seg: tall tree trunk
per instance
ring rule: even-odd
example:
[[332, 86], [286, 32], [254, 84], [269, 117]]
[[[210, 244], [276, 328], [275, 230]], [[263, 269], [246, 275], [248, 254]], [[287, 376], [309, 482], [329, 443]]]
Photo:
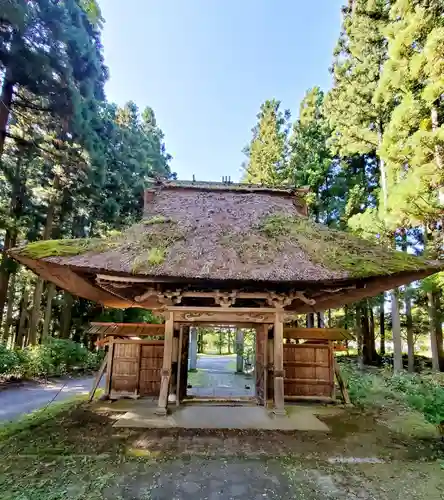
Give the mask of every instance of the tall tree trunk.
[[361, 321], [362, 346], [362, 351], [363, 363], [367, 365], [371, 365], [375, 363], [376, 359], [376, 354], [374, 348], [375, 343], [374, 338], [374, 322], [372, 330], [371, 325], [369, 319], [369, 309], [367, 301], [364, 301], [360, 307]]
[[362, 319], [362, 305], [358, 304], [356, 307], [356, 313], [355, 320], [357, 336], [357, 342], [358, 366], [361, 371], [364, 367], [363, 352], [363, 342]]
[[[7, 228], [4, 241], [2, 258], [0, 266], [0, 327], [2, 320], [5, 306], [8, 294], [8, 289], [10, 276], [16, 267], [15, 262], [7, 256], [7, 251], [16, 246], [18, 233], [16, 227], [11, 228]], [[22, 154], [19, 151], [19, 155], [15, 165], [9, 212], [11, 219], [16, 220], [22, 215], [23, 205], [23, 198], [24, 194], [21, 176], [21, 169], [23, 162]]]
[[323, 328], [325, 327], [324, 314], [323, 312], [318, 312], [317, 315], [317, 322], [318, 328]]
[[10, 330], [12, 323], [13, 308], [15, 299], [15, 291], [16, 273], [13, 273], [11, 279], [10, 278], [9, 289], [8, 305], [7, 309], [6, 316], [3, 333], [3, 340], [6, 344], [8, 342], [10, 335]]
[[444, 354], [443, 335], [442, 320], [441, 297], [439, 293], [435, 293], [434, 296], [435, 300], [436, 316], [436, 327], [435, 327], [437, 343], [438, 356], [439, 360], [440, 371], [444, 372]]
[[384, 292], [381, 296], [380, 300], [379, 311], [379, 317], [380, 337], [380, 352], [381, 356], [386, 354], [385, 353], [385, 299]]
[[372, 360], [374, 363], [379, 362], [379, 358], [376, 351], [375, 330], [375, 321], [373, 308], [369, 305], [369, 328], [370, 332], [369, 343], [369, 349], [371, 353]]
[[72, 314], [72, 310], [74, 302], [74, 297], [68, 292], [64, 290], [64, 297], [62, 313], [61, 318], [61, 337], [67, 339], [70, 337]]
[[412, 373], [414, 372], [414, 345], [413, 324], [411, 306], [411, 290], [408, 284], [405, 289], [405, 305], [406, 323], [407, 337], [408, 359], [408, 371]]
[[427, 292], [428, 305], [429, 327], [430, 341], [432, 357], [432, 368], [435, 372], [440, 370], [439, 360], [439, 356], [438, 341], [436, 333], [437, 318], [436, 303], [435, 298], [433, 292]]
[[314, 313], [310, 313], [306, 315], [306, 327], [309, 328], [313, 328], [314, 326]]
[[26, 330], [26, 322], [28, 313], [28, 309], [29, 291], [27, 285], [25, 284], [22, 294], [21, 304], [20, 309], [19, 324], [18, 322], [17, 333], [15, 343], [17, 347], [24, 347], [24, 338]]
[[[404, 299], [405, 305], [406, 325], [407, 337], [408, 359], [408, 371], [412, 373], [414, 370], [414, 344], [413, 325], [411, 307], [411, 290], [408, 284], [405, 288]], [[402, 241], [402, 251], [406, 253], [408, 252], [407, 230], [403, 228]]]
[[12, 77], [12, 71], [8, 68], [5, 73], [3, 81], [0, 100], [0, 157], [1, 159], [4, 150], [4, 146], [6, 137], [9, 118], [13, 99], [14, 91], [14, 83]]
[[332, 318], [331, 309], [328, 309], [328, 328], [331, 328], [332, 326]]
[[56, 293], [56, 287], [54, 283], [50, 283], [47, 288], [47, 300], [43, 326], [42, 331], [42, 342], [48, 335], [49, 331], [49, 327], [52, 315], [52, 302], [54, 297]]
[[393, 367], [394, 373], [399, 373], [403, 371], [402, 350], [401, 327], [400, 323], [399, 302], [397, 289], [390, 292], [391, 296], [392, 326], [393, 344]]
[[[41, 302], [44, 284], [44, 279], [38, 278], [35, 286], [33, 304], [33, 308], [31, 313], [31, 317], [29, 331], [29, 344], [36, 344], [38, 340], [38, 329], [41, 316]], [[57, 194], [56, 194], [51, 200], [48, 207], [47, 216], [44, 230], [42, 240], [46, 240], [51, 237], [55, 212], [56, 206], [56, 200]], [[53, 184], [53, 190], [57, 193], [60, 185], [58, 176], [55, 176]]]

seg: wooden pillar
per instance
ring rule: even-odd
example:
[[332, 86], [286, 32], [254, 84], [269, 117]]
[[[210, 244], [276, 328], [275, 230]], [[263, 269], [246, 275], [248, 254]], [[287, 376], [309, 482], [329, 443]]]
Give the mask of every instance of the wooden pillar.
[[182, 352], [183, 336], [183, 332], [184, 326], [182, 325], [180, 326], [179, 335], [178, 355], [177, 364], [177, 373], [176, 396], [176, 406], [180, 406], [181, 390], [181, 382], [182, 360]]
[[166, 312], [165, 315], [166, 320], [165, 325], [164, 347], [163, 364], [161, 374], [161, 383], [158, 404], [157, 413], [161, 415], [166, 415], [167, 411], [169, 387], [171, 378], [172, 362], [173, 339], [174, 331], [174, 323], [173, 312]]
[[244, 333], [242, 329], [238, 328], [236, 330], [236, 373], [242, 373], [243, 371], [243, 361], [244, 341]]
[[105, 388], [105, 397], [109, 398], [111, 393], [112, 385], [112, 375], [114, 356], [114, 350], [115, 348], [114, 339], [111, 339], [108, 344], [107, 363], [106, 381]]
[[197, 341], [197, 328], [193, 326], [190, 329], [189, 353], [189, 370], [194, 372], [197, 368], [197, 352], [198, 348]]
[[276, 313], [274, 327], [274, 413], [278, 415], [285, 415], [284, 402], [284, 377], [283, 354], [283, 311], [277, 311]]

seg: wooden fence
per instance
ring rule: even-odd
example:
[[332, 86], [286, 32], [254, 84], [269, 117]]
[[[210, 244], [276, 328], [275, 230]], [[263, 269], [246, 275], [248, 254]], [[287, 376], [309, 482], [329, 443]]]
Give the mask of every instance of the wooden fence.
[[310, 343], [304, 343], [298, 344], [286, 343], [284, 346], [284, 370], [285, 374], [284, 383], [285, 398], [289, 399], [306, 398], [304, 399], [329, 398], [334, 398], [334, 376], [333, 351], [331, 343], [320, 344]]
[[132, 340], [114, 339], [109, 345], [112, 360], [108, 370], [108, 382], [110, 389], [110, 398], [122, 396], [148, 396], [157, 397], [159, 393], [164, 345], [164, 340]]

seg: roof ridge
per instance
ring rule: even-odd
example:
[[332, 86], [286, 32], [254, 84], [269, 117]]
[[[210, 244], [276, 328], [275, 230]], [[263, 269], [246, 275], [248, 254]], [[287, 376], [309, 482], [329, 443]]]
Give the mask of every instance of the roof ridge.
[[185, 180], [174, 180], [158, 178], [150, 179], [150, 185], [148, 189], [159, 188], [176, 189], [174, 188], [196, 189], [220, 191], [220, 190], [233, 191], [262, 192], [286, 194], [305, 194], [309, 192], [309, 188], [305, 187], [301, 188], [292, 187], [287, 185], [268, 185], [264, 184], [236, 183], [229, 180], [227, 181], [207, 181]]

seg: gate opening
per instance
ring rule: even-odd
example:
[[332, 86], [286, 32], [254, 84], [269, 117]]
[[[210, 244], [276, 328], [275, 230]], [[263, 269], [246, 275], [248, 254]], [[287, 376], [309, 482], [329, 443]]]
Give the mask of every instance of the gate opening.
[[230, 400], [254, 398], [256, 394], [255, 372], [256, 362], [256, 331], [252, 329], [243, 329], [231, 327], [214, 327], [210, 328], [198, 327], [191, 327], [188, 354], [187, 397], [199, 399], [219, 399]]

